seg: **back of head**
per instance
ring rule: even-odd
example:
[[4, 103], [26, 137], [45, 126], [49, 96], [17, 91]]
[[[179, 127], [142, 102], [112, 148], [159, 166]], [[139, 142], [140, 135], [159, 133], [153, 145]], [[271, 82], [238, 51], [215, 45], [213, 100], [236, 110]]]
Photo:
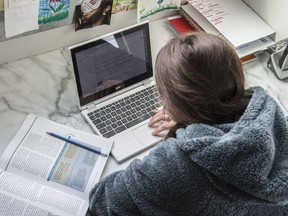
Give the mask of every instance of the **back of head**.
[[156, 71], [155, 78], [162, 101], [164, 105], [177, 123], [186, 124], [198, 122], [199, 123], [213, 124], [233, 122], [238, 119], [245, 109], [248, 100], [244, 97], [244, 75], [241, 63], [235, 51], [229, 44], [219, 37], [206, 33], [196, 33], [188, 36], [176, 38], [171, 40], [162, 48], [158, 54], [155, 67]]

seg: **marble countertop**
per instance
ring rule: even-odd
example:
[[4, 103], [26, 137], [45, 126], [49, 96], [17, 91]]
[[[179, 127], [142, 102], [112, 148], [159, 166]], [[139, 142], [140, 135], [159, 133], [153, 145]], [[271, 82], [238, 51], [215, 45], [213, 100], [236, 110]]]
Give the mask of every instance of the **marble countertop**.
[[264, 88], [279, 104], [284, 112], [287, 117], [288, 115], [288, 78], [287, 78], [283, 80], [279, 80], [276, 76], [267, 66], [267, 62], [271, 54], [266, 51], [264, 51], [257, 54], [257, 59], [243, 65], [246, 79], [246, 83], [247, 87], [252, 86], [260, 86]]
[[[71, 67], [69, 62], [67, 48], [53, 51], [28, 58], [5, 64], [0, 65], [0, 154], [2, 154], [28, 114], [33, 113], [54, 121], [87, 132], [94, 133], [80, 113], [78, 106], [78, 101], [77, 94]], [[106, 171], [103, 175], [106, 175], [128, 165], [124, 163], [120, 165], [110, 156], [107, 166]]]
[[[54, 121], [87, 132], [94, 133], [80, 113], [78, 105], [78, 99], [76, 90], [76, 86], [70, 61], [67, 47], [60, 49], [0, 65], [0, 156], [3, 152], [17, 131], [28, 114], [33, 113], [40, 116]], [[167, 41], [176, 34], [172, 30], [167, 27], [168, 22], [163, 22], [163, 19], [150, 24], [150, 28], [152, 52], [152, 58], [154, 63], [155, 55], [162, 46]], [[129, 160], [120, 165], [110, 156], [104, 171], [103, 176], [120, 169], [124, 168], [129, 164]], [[138, 159], [143, 157], [149, 152], [147, 151], [137, 155]]]
[[[79, 112], [77, 95], [71, 66], [69, 62], [68, 53], [66, 48], [56, 50], [35, 56], [12, 62], [0, 65], [0, 156], [28, 114], [33, 113], [60, 123], [88, 132], [93, 133], [93, 132]], [[266, 63], [269, 57], [269, 53], [263, 52], [259, 54], [257, 59], [244, 65], [248, 86], [259, 85], [263, 87], [275, 98], [279, 101], [288, 116], [288, 80], [281, 81], [277, 79], [271, 71], [266, 67]], [[119, 165], [111, 158], [108, 162], [107, 169], [105, 169], [104, 176], [115, 170], [126, 167], [129, 161]], [[153, 41], [152, 44], [155, 54], [160, 49], [161, 43]], [[163, 35], [160, 28], [156, 28], [157, 34]], [[139, 155], [140, 158], [146, 155], [147, 151]], [[166, 38], [162, 39], [162, 45], [171, 35]], [[167, 29], [167, 26], [162, 27]]]
[[[89, 132], [93, 132], [84, 121], [79, 111], [77, 104], [77, 97], [69, 62], [67, 58], [67, 53], [66, 49], [61, 49], [32, 57], [1, 65], [0, 66], [0, 142], [2, 147], [10, 141], [28, 113], [34, 113], [41, 116], [55, 121], [59, 123], [68, 125], [75, 128]], [[1, 148], [0, 153], [2, 153], [4, 148]]]

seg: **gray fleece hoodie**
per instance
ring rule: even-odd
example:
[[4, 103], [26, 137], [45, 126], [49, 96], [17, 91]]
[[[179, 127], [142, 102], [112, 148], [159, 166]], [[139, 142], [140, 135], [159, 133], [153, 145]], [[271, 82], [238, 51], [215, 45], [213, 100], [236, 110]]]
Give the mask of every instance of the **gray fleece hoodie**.
[[288, 127], [285, 117], [276, 103], [261, 87], [255, 87], [246, 91], [252, 96], [248, 106], [243, 115], [238, 122], [211, 126], [200, 124], [192, 124], [183, 129], [178, 129], [176, 138], [170, 138], [164, 142], [159, 143], [151, 153], [141, 161], [136, 159], [125, 170], [113, 173], [96, 184], [90, 195], [90, 210], [93, 215], [147, 215], [151, 216], [158, 215], [217, 215], [222, 216], [229, 215], [257, 215], [262, 216], [271, 215], [275, 216], [288, 215]]

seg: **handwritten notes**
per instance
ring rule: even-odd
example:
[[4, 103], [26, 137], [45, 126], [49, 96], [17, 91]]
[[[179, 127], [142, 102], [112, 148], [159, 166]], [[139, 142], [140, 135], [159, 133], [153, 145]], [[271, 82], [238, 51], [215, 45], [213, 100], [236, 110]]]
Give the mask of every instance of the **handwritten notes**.
[[214, 26], [232, 43], [234, 47], [238, 47], [251, 42], [267, 36], [273, 34], [275, 31], [268, 25], [253, 11], [243, 2], [239, 0], [188, 0], [189, 4], [190, 4], [197, 10]]
[[210, 0], [199, 1], [197, 0], [191, 0], [190, 3], [199, 11], [215, 26], [221, 23], [222, 23], [226, 16], [228, 16], [232, 14], [227, 10], [227, 5], [223, 5], [222, 2]]

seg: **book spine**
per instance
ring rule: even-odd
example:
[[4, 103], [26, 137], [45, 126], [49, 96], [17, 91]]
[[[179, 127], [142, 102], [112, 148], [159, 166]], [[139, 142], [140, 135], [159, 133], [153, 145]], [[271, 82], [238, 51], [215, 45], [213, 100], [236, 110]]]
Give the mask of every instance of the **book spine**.
[[[191, 26], [195, 28], [195, 30], [199, 32], [204, 31], [205, 33], [205, 30], [190, 16], [185, 10], [180, 7], [180, 9], [178, 13], [179, 13], [179, 15], [183, 17]], [[224, 36], [223, 34], [220, 34], [216, 36], [220, 37], [225, 40], [228, 41]], [[232, 43], [231, 45], [233, 46]]]
[[199, 32], [204, 31], [202, 27], [188, 14], [181, 8], [180, 8], [179, 12], [178, 12], [180, 16], [182, 16], [194, 29], [195, 27], [195, 30]]

